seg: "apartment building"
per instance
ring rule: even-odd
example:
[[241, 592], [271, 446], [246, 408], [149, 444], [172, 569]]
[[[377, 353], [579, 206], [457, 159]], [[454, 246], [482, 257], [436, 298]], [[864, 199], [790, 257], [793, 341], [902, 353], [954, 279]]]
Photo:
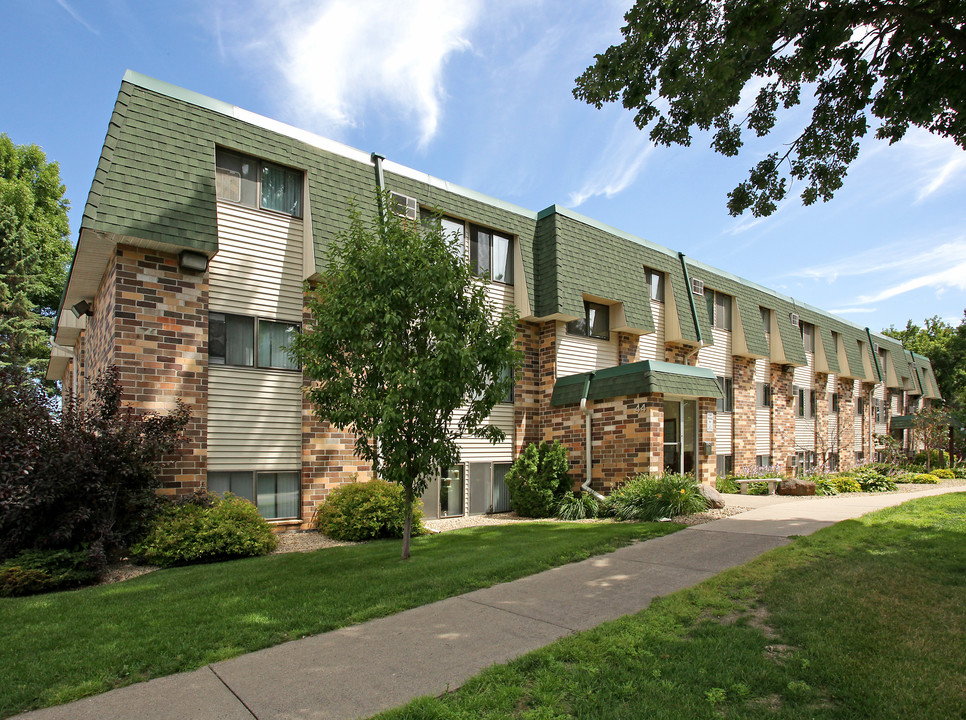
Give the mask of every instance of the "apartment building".
[[57, 319], [49, 375], [83, 398], [93, 377], [111, 364], [118, 366], [127, 402], [138, 409], [164, 411], [181, 397], [193, 411], [184, 447], [166, 469], [166, 492], [181, 493], [204, 487], [250, 497], [265, 516], [282, 527], [307, 525], [332, 487], [368, 477], [371, 469], [352, 453], [354, 437], [314, 418], [302, 395], [303, 377], [283, 348], [305, 320], [301, 283], [317, 274], [329, 245], [346, 227], [350, 200], [364, 213], [376, 213], [374, 186], [393, 192], [399, 212], [415, 218], [434, 209], [443, 212], [445, 229], [458, 235], [496, 310], [513, 305], [519, 313], [518, 342], [526, 359], [513, 395], [495, 408], [489, 420], [506, 431], [505, 443], [464, 440], [461, 464], [442, 473], [423, 497], [427, 514], [445, 516], [508, 509], [504, 473], [526, 443], [557, 439], [569, 448], [573, 479], [605, 493], [634, 472], [690, 471], [703, 483], [732, 470], [765, 465], [784, 475], [811, 467], [846, 468], [874, 457], [876, 434], [897, 433], [908, 443], [909, 414], [940, 397], [929, 359], [907, 352], [897, 341], [556, 205], [535, 213], [195, 93], [129, 71], [122, 82], [84, 214], [74, 260]]

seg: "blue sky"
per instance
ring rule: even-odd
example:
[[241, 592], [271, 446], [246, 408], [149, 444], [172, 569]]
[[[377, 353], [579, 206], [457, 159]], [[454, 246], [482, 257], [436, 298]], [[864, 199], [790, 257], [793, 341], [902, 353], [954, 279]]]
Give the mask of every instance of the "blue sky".
[[708, 149], [708, 137], [697, 135], [690, 147], [653, 147], [619, 106], [597, 110], [572, 99], [573, 82], [598, 52], [619, 41], [622, 17], [632, 0], [405, 0], [219, 0], [148, 3], [135, 0], [11, 0], [0, 12], [6, 30], [0, 50], [0, 129], [18, 143], [37, 143], [59, 164], [70, 202], [74, 240], [121, 78], [127, 68], [320, 134], [535, 211], [556, 203], [877, 330], [937, 315], [957, 325], [966, 307], [966, 153], [952, 143], [915, 130], [894, 147], [868, 138], [842, 189], [830, 203], [803, 208], [795, 193], [770, 219], [730, 218], [725, 208], [726, 194], [761, 156], [797, 135], [803, 115], [792, 113], [767, 139], [749, 140], [738, 158], [724, 158]]

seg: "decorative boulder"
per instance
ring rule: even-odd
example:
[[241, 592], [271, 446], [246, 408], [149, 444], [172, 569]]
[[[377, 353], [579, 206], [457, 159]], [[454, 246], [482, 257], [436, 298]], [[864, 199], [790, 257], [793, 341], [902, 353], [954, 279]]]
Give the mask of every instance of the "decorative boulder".
[[815, 483], [811, 481], [794, 478], [789, 478], [777, 484], [777, 494], [781, 495], [798, 496], [815, 495]]
[[697, 488], [699, 493], [704, 496], [710, 509], [719, 509], [725, 507], [725, 501], [723, 496], [713, 486], [705, 484], [698, 484]]

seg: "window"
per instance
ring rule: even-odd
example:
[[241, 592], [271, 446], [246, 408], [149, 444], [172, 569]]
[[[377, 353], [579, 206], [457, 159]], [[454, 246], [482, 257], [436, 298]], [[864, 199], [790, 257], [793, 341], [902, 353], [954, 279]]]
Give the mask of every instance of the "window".
[[815, 348], [815, 327], [812, 323], [800, 322], [800, 327], [805, 351], [809, 353], [813, 353]]
[[513, 241], [509, 236], [476, 226], [470, 225], [470, 262], [473, 273], [479, 277], [484, 277], [507, 284], [513, 284]]
[[832, 393], [830, 396], [830, 413], [838, 413], [840, 404], [840, 398], [838, 393]]
[[213, 312], [209, 314], [209, 360], [211, 364], [291, 370], [299, 370], [298, 366], [287, 350], [295, 334], [299, 332], [299, 324], [256, 319], [251, 317]]
[[838, 472], [840, 463], [839, 456], [839, 452], [830, 452], [828, 458], [828, 470], [831, 472]]
[[800, 418], [810, 418], [814, 417], [816, 410], [816, 398], [813, 390], [799, 387], [797, 390], [797, 416]]
[[665, 279], [663, 273], [644, 267], [645, 272], [647, 279], [649, 295], [650, 299], [656, 301], [664, 303], [665, 299]]
[[707, 305], [709, 320], [712, 326], [717, 329], [732, 331], [732, 300], [730, 296], [716, 291], [705, 288], [705, 297]]
[[296, 217], [302, 217], [302, 195], [303, 173], [251, 157], [219, 149], [216, 152], [216, 193], [219, 200], [229, 201], [256, 208], [284, 213]]
[[760, 468], [765, 467], [769, 467], [772, 465], [771, 460], [771, 456], [763, 454], [764, 455], [756, 455], [756, 466]]
[[726, 477], [733, 474], [733, 455], [716, 455], [716, 471], [717, 477]]
[[585, 318], [567, 322], [567, 333], [575, 335], [581, 335], [609, 340], [609, 306], [601, 304], [584, 301]]
[[856, 416], [863, 416], [865, 412], [865, 398], [861, 397], [857, 397], [855, 403], [855, 412]]
[[760, 306], [761, 321], [762, 319], [763, 329], [766, 335], [770, 335], [771, 325], [771, 310]]
[[[507, 394], [501, 401], [503, 403], [510, 404], [514, 403], [515, 397], [515, 384], [510, 386], [510, 388]], [[505, 367], [501, 374], [504, 378], [511, 375], [512, 371], [510, 367]]]
[[733, 412], [733, 379], [725, 377], [717, 377], [717, 382], [725, 397], [717, 399], [717, 412]]
[[229, 472], [208, 472], [208, 491], [214, 493], [230, 492], [255, 504], [260, 514], [267, 519], [288, 519], [300, 517], [300, 471], [263, 472], [243, 471], [231, 471]]
[[766, 383], [756, 383], [756, 401], [757, 407], [772, 407], [772, 388], [770, 384]]

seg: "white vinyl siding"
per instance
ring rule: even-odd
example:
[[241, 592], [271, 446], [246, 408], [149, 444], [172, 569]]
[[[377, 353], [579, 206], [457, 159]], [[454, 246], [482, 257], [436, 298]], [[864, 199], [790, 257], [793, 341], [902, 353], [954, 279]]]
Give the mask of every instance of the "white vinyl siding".
[[[209, 365], [208, 384], [208, 469], [212, 471], [233, 470], [296, 470], [302, 467], [302, 377], [300, 372]], [[303, 220], [276, 213], [269, 213], [230, 203], [218, 202], [219, 251], [209, 264], [209, 310], [298, 323], [302, 321], [302, 264]]]
[[[514, 406], [510, 404], [498, 404], [493, 409], [486, 424], [498, 426], [507, 435], [502, 443], [492, 444], [485, 439], [470, 437], [463, 437], [457, 441], [460, 451], [461, 462], [480, 462], [484, 461], [507, 462], [513, 462], [514, 430]], [[458, 411], [454, 417], [454, 422], [458, 422], [462, 414]]]
[[703, 347], [699, 350], [697, 366], [712, 370], [717, 376], [732, 377], [731, 357], [732, 352], [730, 331], [713, 328], [712, 333], [713, 345]]
[[828, 429], [827, 442], [829, 449], [834, 451], [838, 449], [838, 438], [839, 434], [838, 429], [838, 413], [831, 410], [831, 398], [836, 391], [837, 383], [837, 379], [836, 375], [829, 373], [826, 391], [826, 406], [828, 413]]
[[557, 322], [557, 378], [580, 373], [608, 368], [618, 365], [618, 355], [617, 334], [613, 332], [610, 340], [567, 334], [566, 323]]
[[513, 306], [514, 300], [514, 288], [513, 286], [495, 282], [484, 284], [484, 291], [486, 296], [491, 318], [495, 321], [506, 309]]
[[303, 221], [283, 214], [268, 213], [230, 203], [218, 202], [217, 207], [219, 250], [209, 263], [209, 310], [296, 322], [301, 322], [303, 305], [302, 286]]
[[[853, 449], [858, 452], [862, 451], [863, 445], [863, 421], [862, 417], [858, 415], [854, 415], [854, 440]], [[858, 380], [854, 380], [853, 387], [853, 415], [855, 411], [854, 408], [858, 403], [860, 397], [864, 397], [861, 391], [862, 383]]]
[[732, 433], [733, 417], [732, 413], [718, 412], [715, 419], [715, 452], [719, 455], [728, 455], [732, 454]]
[[641, 335], [639, 339], [639, 360], [665, 361], [665, 344], [664, 340], [665, 334], [664, 326], [665, 322], [665, 303], [651, 300], [650, 305], [655, 329], [654, 333]]
[[[758, 407], [756, 402], [756, 455], [771, 455], [770, 437], [771, 433], [771, 407]], [[755, 371], [755, 383], [770, 383], [770, 361], [766, 358], [756, 360]]]
[[[815, 420], [810, 414], [809, 408], [806, 408], [806, 417], [800, 417], [796, 406], [795, 421], [795, 451], [806, 450], [813, 451], [815, 447]], [[806, 352], [807, 365], [803, 367], [795, 367], [793, 383], [797, 387], [806, 389], [814, 393], [814, 353]], [[806, 392], [806, 404], [810, 395]], [[796, 403], [798, 401], [796, 393]]]
[[887, 422], [888, 408], [886, 404], [886, 389], [884, 383], [876, 384], [873, 394], [874, 402], [878, 403], [881, 410], [879, 422], [875, 422], [874, 409], [873, 416], [874, 427], [873, 432], [876, 434], [885, 434], [887, 431]]
[[300, 373], [233, 367], [209, 366], [208, 383], [208, 435], [207, 446], [209, 471], [258, 469], [263, 470], [290, 470], [301, 468], [302, 396]]

